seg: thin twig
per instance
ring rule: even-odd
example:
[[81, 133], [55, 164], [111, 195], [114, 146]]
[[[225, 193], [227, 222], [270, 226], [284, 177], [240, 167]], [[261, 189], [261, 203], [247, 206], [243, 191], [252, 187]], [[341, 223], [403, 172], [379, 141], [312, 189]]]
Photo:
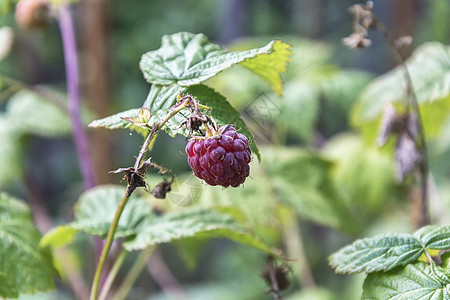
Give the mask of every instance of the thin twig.
[[279, 287], [278, 281], [276, 277], [276, 272], [275, 268], [273, 264], [273, 259], [271, 258], [269, 258], [267, 262], [268, 270], [269, 273], [268, 273], [271, 283], [272, 287], [271, 288], [271, 292], [273, 293], [274, 297], [275, 300], [281, 300], [282, 298]]
[[147, 269], [155, 281], [160, 287], [165, 294], [171, 299], [180, 300], [185, 300], [189, 298], [185, 290], [172, 273], [164, 261], [160, 251], [155, 251], [155, 252], [147, 263]]
[[127, 253], [127, 251], [123, 249], [115, 261], [106, 279], [101, 291], [99, 298], [99, 300], [105, 300], [116, 277], [120, 268], [126, 257]]
[[146, 265], [148, 261], [152, 255], [156, 247], [149, 247], [141, 252], [138, 257], [135, 261], [127, 275], [114, 295], [112, 296], [111, 300], [119, 300], [126, 299], [126, 297], [136, 280]]
[[412, 80], [406, 64], [406, 60], [396, 43], [394, 38], [390, 34], [381, 22], [380, 22], [373, 13], [373, 17], [376, 25], [388, 42], [393, 50], [397, 63], [402, 67], [405, 81], [406, 83], [406, 90], [408, 98], [407, 107], [407, 111], [409, 111], [411, 106], [417, 115], [418, 122], [418, 131], [423, 158], [423, 159], [419, 167], [421, 178], [421, 206], [420, 204], [421, 212], [418, 224], [419, 228], [429, 224], [428, 199], [429, 192], [428, 181], [428, 175], [429, 171], [428, 160], [427, 147], [423, 123], [417, 98], [413, 86]]

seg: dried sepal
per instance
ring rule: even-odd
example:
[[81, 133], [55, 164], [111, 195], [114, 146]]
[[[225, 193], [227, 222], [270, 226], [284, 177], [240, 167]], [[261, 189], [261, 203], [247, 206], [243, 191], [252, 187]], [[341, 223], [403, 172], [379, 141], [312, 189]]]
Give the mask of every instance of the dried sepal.
[[150, 158], [141, 164], [140, 168], [135, 169], [134, 167], [121, 168], [108, 172], [116, 174], [119, 173], [124, 173], [122, 180], [126, 180], [128, 184], [127, 189], [126, 196], [129, 198], [136, 188], [141, 187], [147, 188], [147, 183], [146, 185], [145, 178], [146, 170], [151, 164]]
[[421, 152], [417, 148], [416, 143], [408, 133], [404, 133], [399, 136], [396, 144], [395, 153], [396, 175], [396, 179], [400, 182], [402, 182], [406, 176], [412, 172], [423, 160], [423, 156]]

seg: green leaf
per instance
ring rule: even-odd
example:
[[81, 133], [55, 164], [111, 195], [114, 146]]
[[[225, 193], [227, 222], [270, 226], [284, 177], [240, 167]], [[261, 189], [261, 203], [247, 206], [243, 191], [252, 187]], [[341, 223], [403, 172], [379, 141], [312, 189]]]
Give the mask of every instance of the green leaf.
[[51, 247], [56, 248], [65, 246], [73, 242], [75, 236], [79, 231], [79, 230], [69, 226], [58, 226], [53, 228], [44, 235], [40, 241], [40, 247]]
[[[450, 106], [450, 47], [436, 42], [433, 43], [426, 43], [417, 48], [412, 55], [407, 61], [407, 67], [412, 79], [413, 86], [417, 96], [417, 99], [421, 107], [424, 119], [430, 118], [432, 123], [424, 122], [426, 131], [428, 135], [438, 134], [443, 122], [447, 119], [447, 112]], [[405, 81], [402, 68], [399, 66], [393, 70], [375, 79], [362, 93], [352, 114], [352, 121], [354, 125], [360, 126], [368, 122], [376, 120], [381, 114], [385, 106], [391, 102], [398, 102], [407, 100]]]
[[263, 242], [254, 236], [247, 230], [240, 225], [229, 215], [207, 209], [197, 208], [186, 208], [181, 211], [169, 213], [161, 216], [154, 216], [147, 218], [145, 222], [136, 229], [137, 235], [125, 241], [123, 246], [128, 250], [140, 250], [152, 245], [169, 242], [186, 238], [196, 237], [201, 238], [216, 238], [221, 237], [233, 240], [239, 243], [244, 244], [268, 253], [273, 253], [272, 249]]
[[[391, 203], [401, 198], [395, 178], [395, 171], [392, 157], [382, 152], [378, 148], [368, 145], [359, 135], [353, 134], [340, 134], [329, 140], [322, 150], [323, 156], [335, 163], [335, 167], [331, 175], [335, 184], [342, 192], [345, 199], [354, 213], [354, 217], [358, 220], [359, 224], [366, 224], [376, 214], [380, 215], [385, 207]], [[361, 172], [361, 170], [370, 170], [370, 172]]]
[[135, 109], [132, 109], [115, 114], [111, 116], [96, 120], [92, 121], [89, 125], [89, 127], [91, 127], [96, 128], [101, 127], [109, 129], [130, 128], [133, 128], [133, 124], [123, 119], [126, 118], [137, 117], [139, 112], [138, 108]]
[[437, 226], [427, 226], [422, 228], [417, 232], [415, 234], [416, 238], [418, 238], [426, 248], [430, 249], [439, 250], [443, 250], [450, 249], [450, 226], [445, 226], [441, 227]]
[[[256, 237], [247, 229], [241, 226], [237, 221], [227, 214], [205, 209], [186, 209], [176, 212], [169, 212], [161, 215], [152, 211], [152, 207], [148, 201], [133, 195], [128, 201], [122, 214], [114, 238], [125, 238], [123, 245], [126, 250], [140, 250], [152, 245], [170, 242], [187, 238], [227, 238], [271, 254], [275, 255], [272, 249], [261, 240]], [[124, 187], [108, 185], [96, 187], [85, 192], [80, 198], [75, 210], [75, 221], [58, 228], [50, 232], [44, 237], [43, 244], [57, 247], [71, 241], [72, 236], [79, 230], [95, 235], [106, 236], [118, 205], [124, 193]], [[68, 238], [63, 237], [64, 232], [68, 234]]]
[[[96, 187], [87, 191], [81, 195], [75, 209], [75, 221], [68, 224], [73, 228], [85, 231], [91, 234], [105, 237], [108, 231], [116, 210], [124, 193], [124, 187], [110, 185]], [[118, 224], [115, 234], [115, 238], [125, 237], [135, 234], [135, 229], [147, 216], [152, 214], [152, 208], [145, 199], [132, 195], [126, 205]]]
[[49, 251], [43, 249], [38, 246], [41, 235], [32, 223], [30, 212], [27, 206], [20, 201], [10, 197], [5, 194], [0, 194], [0, 291], [0, 297], [11, 298], [17, 298], [21, 293], [28, 294], [38, 292], [44, 292], [54, 289], [54, 284], [52, 276], [56, 273], [52, 265], [52, 257]]
[[387, 271], [399, 266], [403, 266], [416, 261], [422, 254], [424, 250], [420, 242], [415, 238], [408, 234], [382, 234], [374, 237], [357, 240], [353, 244], [346, 246], [330, 256], [330, 264], [335, 268], [337, 273], [357, 273], [364, 272], [369, 273], [379, 271]]
[[6, 111], [6, 115], [9, 121], [15, 124], [15, 127], [22, 133], [32, 134], [44, 137], [59, 137], [68, 135], [71, 131], [70, 121], [67, 113], [60, 108], [48, 101], [42, 99], [30, 92], [26, 91], [21, 91], [17, 93], [9, 100]]
[[272, 49], [273, 49], [271, 53], [264, 53], [252, 58], [247, 59], [242, 62], [241, 65], [247, 68], [256, 74], [269, 83], [269, 84], [277, 95], [282, 95], [283, 83], [280, 74], [286, 72], [286, 67], [287, 63], [291, 61], [290, 59], [291, 53], [290, 49], [292, 46], [280, 40], [274, 40], [272, 45]]
[[348, 209], [341, 199], [332, 183], [330, 175], [333, 167], [332, 163], [321, 156], [298, 148], [278, 148], [266, 148], [263, 153], [265, 158], [263, 162], [263, 167], [266, 173], [267, 179], [267, 184], [272, 186], [275, 190], [275, 197], [279, 198], [285, 203], [294, 209], [300, 216], [328, 226], [343, 229], [350, 227], [348, 223], [350, 217], [348, 213]]
[[445, 284], [436, 279], [429, 265], [422, 262], [407, 265], [403, 268], [399, 268], [386, 273], [380, 272], [369, 274], [364, 282], [362, 299], [416, 299], [427, 300], [450, 299], [450, 296]]
[[[235, 64], [241, 63], [249, 59], [244, 65], [267, 81], [277, 93], [281, 92], [281, 80], [278, 73], [285, 71], [285, 66], [289, 59], [290, 54], [289, 45], [281, 41], [273, 41], [261, 48], [257, 48], [245, 51], [228, 53], [220, 46], [212, 43], [202, 34], [194, 34], [186, 32], [182, 32], [171, 35], [163, 35], [161, 47], [157, 50], [148, 52], [143, 55], [140, 62], [140, 67], [146, 80], [150, 83], [155, 84], [168, 85], [176, 83], [182, 86], [188, 86], [198, 84], [202, 82]], [[262, 70], [266, 67], [270, 67], [272, 70]], [[266, 56], [259, 57], [261, 54]]]

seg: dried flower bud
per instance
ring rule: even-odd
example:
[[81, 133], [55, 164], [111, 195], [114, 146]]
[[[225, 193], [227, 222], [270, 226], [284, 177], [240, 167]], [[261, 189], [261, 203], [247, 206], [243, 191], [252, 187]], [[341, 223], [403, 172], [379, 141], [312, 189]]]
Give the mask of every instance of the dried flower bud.
[[371, 41], [370, 40], [366, 38], [366, 34], [362, 32], [354, 32], [349, 36], [345, 38], [342, 39], [344, 45], [348, 46], [349, 48], [354, 49], [356, 48], [359, 49], [367, 47], [371, 45]]
[[411, 45], [411, 44], [413, 40], [411, 36], [401, 36], [395, 40], [395, 45], [397, 49], [399, 49], [403, 47], [407, 47], [407, 46]]
[[49, 25], [50, 21], [50, 4], [48, 0], [20, 0], [16, 7], [15, 17], [18, 24], [22, 27], [28, 29], [35, 29], [42, 28]]

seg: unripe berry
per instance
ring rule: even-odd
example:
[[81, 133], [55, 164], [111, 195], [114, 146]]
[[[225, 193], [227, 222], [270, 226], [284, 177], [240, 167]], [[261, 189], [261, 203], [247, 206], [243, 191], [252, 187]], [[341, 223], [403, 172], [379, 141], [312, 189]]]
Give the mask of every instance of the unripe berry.
[[197, 177], [204, 180], [208, 184], [213, 186], [218, 185], [225, 187], [231, 186], [236, 187], [243, 183], [249, 175], [249, 163], [251, 160], [251, 151], [248, 139], [243, 134], [237, 133], [233, 127], [228, 127], [225, 131], [217, 135], [203, 139], [193, 139], [187, 145], [185, 150], [188, 156], [188, 162]]
[[15, 17], [18, 24], [22, 27], [28, 29], [35, 29], [44, 27], [50, 24], [50, 5], [48, 0], [20, 0], [16, 7]]

